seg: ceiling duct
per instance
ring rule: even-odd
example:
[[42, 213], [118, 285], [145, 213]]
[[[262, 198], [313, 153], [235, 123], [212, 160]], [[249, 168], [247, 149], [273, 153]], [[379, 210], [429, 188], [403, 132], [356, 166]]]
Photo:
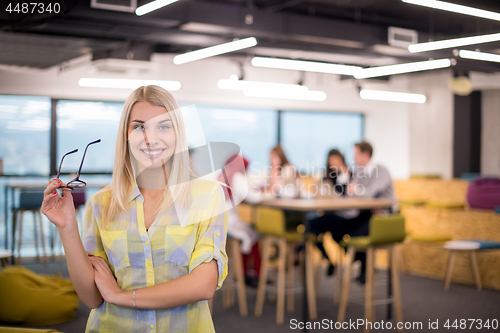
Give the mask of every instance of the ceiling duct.
[[418, 43], [418, 31], [394, 27], [388, 27], [388, 44], [392, 46], [404, 48], [408, 48], [409, 45], [416, 44]]
[[137, 7], [137, 0], [91, 0], [91, 8], [103, 9], [108, 10], [115, 11], [130, 12], [134, 12]]

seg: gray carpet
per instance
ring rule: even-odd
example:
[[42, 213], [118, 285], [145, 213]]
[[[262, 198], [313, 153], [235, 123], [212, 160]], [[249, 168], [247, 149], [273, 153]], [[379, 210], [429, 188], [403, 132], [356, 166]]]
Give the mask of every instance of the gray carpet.
[[[481, 319], [483, 323], [494, 320], [500, 321], [500, 292], [486, 289], [479, 293], [473, 286], [464, 285], [453, 283], [448, 293], [443, 291], [443, 281], [403, 274], [401, 274], [401, 286], [404, 322], [409, 325], [416, 323], [422, 323], [421, 328], [407, 329], [406, 332], [442, 332], [446, 331], [475, 332], [490, 332], [499, 331], [491, 328], [470, 329], [471, 320], [467, 322], [466, 329], [454, 328], [447, 329], [443, 326], [449, 318], [451, 326], [456, 319]], [[222, 294], [218, 292], [214, 301], [213, 319], [217, 333], [247, 332], [272, 333], [300, 331], [294, 323], [302, 321], [302, 312], [301, 308], [302, 300], [300, 294], [296, 295], [296, 310], [292, 313], [286, 313], [284, 325], [276, 325], [276, 303], [266, 300], [262, 317], [257, 318], [253, 314], [256, 296], [256, 290], [252, 288], [247, 288], [249, 316], [244, 318], [240, 317], [237, 306], [226, 310], [222, 306]], [[322, 276], [318, 289], [317, 298], [318, 314], [317, 325], [326, 324], [330, 321], [334, 322], [337, 316], [338, 307], [333, 305], [333, 279]], [[84, 332], [90, 309], [81, 303], [75, 318], [71, 321], [49, 327], [67, 333], [75, 333]], [[69, 276], [65, 263], [60, 264], [52, 262], [47, 267], [42, 264], [36, 263], [22, 265], [38, 273], [47, 274], [55, 274], [60, 271], [63, 276]], [[362, 304], [349, 303], [347, 310], [346, 321], [355, 321], [364, 317], [364, 308]], [[378, 294], [385, 292], [386, 283], [383, 279], [387, 272], [381, 271], [376, 274], [378, 280], [376, 289]], [[376, 307], [376, 320], [379, 324], [383, 320], [385, 326], [387, 317], [385, 305]], [[362, 293], [363, 287], [354, 282], [351, 290], [353, 295]], [[438, 320], [439, 329], [429, 329], [429, 323]], [[373, 329], [372, 332], [396, 332], [392, 329]], [[320, 331], [331, 330], [324, 328], [309, 331]], [[0, 322], [0, 326], [15, 326]], [[362, 328], [354, 330], [350, 329], [343, 331], [362, 331]], [[391, 323], [396, 324], [394, 318]], [[474, 327], [480, 322], [476, 321]], [[41, 326], [36, 328], [49, 328]]]

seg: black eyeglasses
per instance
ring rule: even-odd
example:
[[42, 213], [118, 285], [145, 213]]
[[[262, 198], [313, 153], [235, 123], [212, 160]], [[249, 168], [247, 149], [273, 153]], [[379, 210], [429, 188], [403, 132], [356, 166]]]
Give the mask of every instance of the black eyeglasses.
[[[90, 145], [95, 144], [101, 142], [100, 138], [96, 141], [89, 143], [86, 147], [78, 172], [75, 178], [69, 182], [68, 182], [66, 186], [61, 186], [58, 188], [68, 188], [72, 190], [76, 188], [82, 188], [86, 186], [87, 184], [81, 180], [79, 178], [80, 174], [83, 164], [86, 153], [87, 150]], [[63, 156], [61, 160], [56, 178], [59, 179], [61, 169], [63, 161], [66, 156], [70, 154], [76, 153], [79, 149], [72, 150], [74, 151], [69, 152], [64, 155]]]

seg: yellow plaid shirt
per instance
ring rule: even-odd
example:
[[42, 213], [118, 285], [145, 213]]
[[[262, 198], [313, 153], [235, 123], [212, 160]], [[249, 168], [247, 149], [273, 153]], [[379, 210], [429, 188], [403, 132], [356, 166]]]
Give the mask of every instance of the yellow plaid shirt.
[[[220, 288], [227, 274], [227, 256], [225, 249], [227, 226], [227, 213], [225, 213], [225, 198], [221, 186], [215, 182], [204, 180], [192, 180], [191, 185], [191, 203], [189, 213], [190, 224], [181, 227], [174, 205], [164, 213], [158, 215], [148, 231], [145, 227], [143, 205], [144, 199], [136, 185], [129, 201], [129, 212], [121, 214], [114, 220], [102, 225], [100, 216], [102, 209], [109, 201], [109, 191], [102, 194], [91, 197], [86, 206], [83, 230], [83, 243], [86, 253], [106, 259], [117, 280], [118, 286], [123, 290], [129, 290], [151, 286], [175, 279], [188, 274], [201, 263], [217, 260], [219, 277], [217, 289]], [[104, 301], [99, 307], [91, 311], [85, 333], [98, 332], [102, 333], [115, 332], [123, 333], [134, 332], [142, 333], [157, 332], [215, 332], [207, 301], [203, 301], [178, 307], [157, 310], [137, 309], [115, 306]]]

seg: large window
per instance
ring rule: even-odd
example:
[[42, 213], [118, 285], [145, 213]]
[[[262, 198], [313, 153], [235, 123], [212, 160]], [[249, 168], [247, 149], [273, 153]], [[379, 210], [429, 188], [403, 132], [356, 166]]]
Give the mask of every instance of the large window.
[[66, 153], [75, 149], [79, 150], [77, 153], [69, 155], [65, 158], [61, 172], [77, 173], [86, 145], [91, 142], [101, 138], [101, 143], [90, 146], [87, 152], [82, 172], [110, 172], [113, 168], [115, 146], [119, 123], [123, 108], [123, 103], [78, 101], [60, 100], [57, 104], [57, 163], [59, 163], [62, 156]]
[[[241, 149], [242, 155], [251, 162], [254, 169], [259, 169], [263, 168], [269, 164], [269, 151], [277, 144], [277, 111], [273, 110], [246, 109], [240, 108], [231, 108], [200, 105], [196, 105], [197, 112], [205, 137], [206, 142], [228, 142], [237, 144]], [[228, 152], [228, 159], [234, 152]], [[189, 105], [182, 105], [185, 107]]]
[[339, 149], [346, 159], [346, 163], [353, 164], [353, 154], [354, 144], [363, 139], [363, 124], [364, 118], [362, 114], [348, 113], [310, 112], [284, 111], [281, 116], [281, 140], [283, 148], [290, 162], [297, 168], [302, 168], [301, 170], [311, 173], [321, 168], [326, 167], [326, 160], [329, 150], [334, 148]]
[[15, 175], [39, 174], [47, 175], [49, 171], [50, 129], [50, 122], [51, 100], [47, 97], [19, 96], [5, 96], [0, 96], [0, 157], [3, 161], [3, 173]]

